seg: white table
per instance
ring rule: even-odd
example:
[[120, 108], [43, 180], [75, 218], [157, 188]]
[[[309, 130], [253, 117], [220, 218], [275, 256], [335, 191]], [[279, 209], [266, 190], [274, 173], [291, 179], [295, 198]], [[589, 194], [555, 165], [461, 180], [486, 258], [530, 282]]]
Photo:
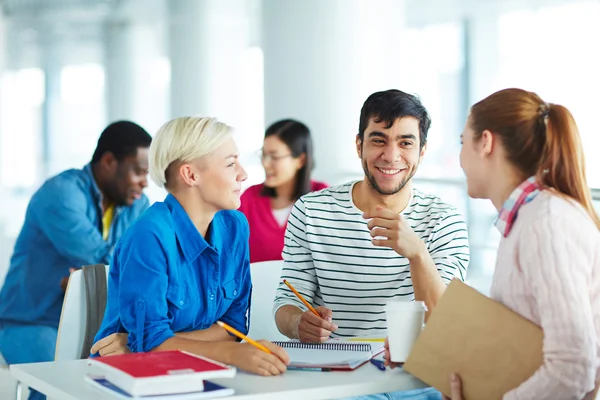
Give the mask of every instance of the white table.
[[[398, 368], [384, 372], [368, 363], [354, 371], [348, 372], [324, 372], [288, 371], [283, 375], [275, 377], [260, 377], [239, 371], [234, 379], [218, 379], [213, 381], [235, 389], [235, 395], [225, 398], [239, 400], [297, 399], [301, 400], [316, 399], [331, 399], [343, 397], [408, 390], [426, 387], [422, 382]], [[88, 369], [88, 360], [76, 360], [72, 361], [63, 361], [12, 365], [10, 369], [14, 378], [56, 400], [99, 400], [108, 398], [107, 394], [84, 381], [84, 376]]]

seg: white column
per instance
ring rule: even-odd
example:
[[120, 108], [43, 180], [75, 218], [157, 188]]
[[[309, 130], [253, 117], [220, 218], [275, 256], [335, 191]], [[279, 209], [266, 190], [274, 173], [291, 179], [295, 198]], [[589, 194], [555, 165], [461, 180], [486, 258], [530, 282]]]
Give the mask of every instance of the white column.
[[208, 50], [209, 44], [207, 18], [208, 7], [206, 1], [184, 0], [171, 0], [169, 4], [169, 52], [171, 63], [171, 104], [170, 109], [172, 117], [187, 115], [197, 115], [206, 113], [208, 100], [206, 93], [208, 89]]
[[165, 50], [163, 40], [163, 27], [160, 22], [153, 19], [147, 19], [135, 21], [129, 17], [107, 22], [105, 29], [105, 56], [107, 117], [110, 122], [122, 119], [132, 120], [150, 131], [156, 130], [168, 117], [168, 105], [169, 99], [165, 97], [164, 86], [168, 84], [163, 76]]
[[117, 21], [108, 21], [105, 27], [105, 40], [106, 102], [107, 118], [109, 122], [124, 119], [132, 119], [132, 115], [134, 102], [134, 93], [135, 86], [133, 83], [134, 76], [133, 53], [135, 46], [131, 32], [131, 23], [124, 20]]
[[404, 23], [404, 2], [400, 0], [374, 0], [366, 2], [359, 0], [312, 0], [294, 1], [264, 0], [262, 20], [263, 27], [262, 38], [265, 68], [265, 123], [269, 125], [276, 120], [289, 117], [299, 119], [307, 124], [313, 133], [316, 151], [316, 164], [315, 177], [331, 184], [362, 175], [362, 169], [355, 150], [355, 137], [358, 132], [361, 105], [371, 93], [392, 88], [399, 88], [398, 62], [417, 62], [408, 53], [401, 56], [400, 39]]
[[495, 2], [486, 6], [479, 3], [474, 4], [470, 12], [467, 25], [469, 46], [469, 66], [470, 82], [469, 105], [476, 103], [491, 94], [495, 91], [501, 89], [498, 85], [498, 67], [500, 63], [500, 52], [498, 40], [498, 20], [500, 13], [498, 10], [498, 6]]
[[243, 59], [249, 38], [248, 5], [245, 0], [170, 0], [169, 5], [170, 22], [169, 27], [169, 50], [171, 62], [171, 116], [195, 115], [214, 116], [235, 127], [239, 127], [242, 119], [242, 105], [240, 93], [243, 76]]

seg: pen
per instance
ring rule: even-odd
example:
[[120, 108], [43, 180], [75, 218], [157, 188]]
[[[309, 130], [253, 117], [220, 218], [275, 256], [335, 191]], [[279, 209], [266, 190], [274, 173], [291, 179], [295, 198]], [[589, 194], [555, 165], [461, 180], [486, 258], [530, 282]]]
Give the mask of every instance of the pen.
[[234, 328], [223, 322], [217, 320], [217, 324], [224, 329], [239, 338], [245, 341], [259, 349], [269, 354], [273, 354], [270, 350], [261, 344], [248, 337]]
[[331, 370], [331, 368], [311, 367], [288, 367], [287, 370], [306, 371], [313, 371], [326, 372], [330, 372]]
[[372, 358], [371, 360], [370, 358], [370, 362], [374, 365], [379, 369], [382, 371], [386, 371], [386, 368], [383, 361], [377, 360]]
[[288, 281], [284, 279], [283, 283], [287, 285], [291, 290], [304, 304], [308, 309], [314, 313], [317, 317], [322, 318], [320, 314], [307, 302], [304, 298]]

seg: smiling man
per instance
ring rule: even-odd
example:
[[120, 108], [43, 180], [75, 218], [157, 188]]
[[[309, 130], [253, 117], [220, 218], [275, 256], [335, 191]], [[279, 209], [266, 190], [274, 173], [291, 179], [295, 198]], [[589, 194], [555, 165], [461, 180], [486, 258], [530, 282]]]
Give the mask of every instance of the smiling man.
[[[82, 169], [69, 169], [47, 180], [32, 197], [27, 209], [24, 224], [17, 240], [7, 276], [0, 295], [0, 352], [8, 364], [48, 361], [53, 360], [58, 327], [64, 294], [60, 282], [66, 282], [70, 268], [99, 263], [108, 264], [112, 255], [114, 247], [124, 232], [149, 205], [148, 199], [142, 193], [147, 184], [148, 162], [148, 151], [151, 141], [150, 135], [137, 124], [127, 121], [119, 121], [110, 125], [102, 132], [90, 163]], [[42, 395], [32, 389], [30, 399], [42, 399]]]
[[[288, 222], [283, 255], [285, 262], [282, 274], [321, 313], [319, 318], [306, 309], [298, 298], [283, 284], [279, 285], [274, 305], [274, 313], [279, 330], [288, 337], [307, 342], [323, 342], [331, 336], [344, 337], [386, 334], [385, 304], [389, 300], [422, 300], [431, 311], [453, 277], [464, 280], [469, 260], [468, 238], [466, 224], [455, 208], [434, 196], [425, 194], [412, 187], [412, 180], [425, 153], [430, 119], [426, 109], [416, 97], [397, 90], [373, 93], [362, 106], [356, 149], [364, 170], [364, 179], [304, 195], [295, 204]], [[427, 389], [410, 399], [440, 398], [438, 392]], [[404, 398], [410, 394], [405, 392], [391, 398]]]

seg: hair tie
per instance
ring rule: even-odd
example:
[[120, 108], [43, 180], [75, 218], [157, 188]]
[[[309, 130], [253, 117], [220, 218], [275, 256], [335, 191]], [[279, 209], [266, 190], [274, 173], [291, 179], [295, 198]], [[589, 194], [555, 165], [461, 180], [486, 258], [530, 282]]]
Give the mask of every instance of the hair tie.
[[548, 117], [551, 107], [552, 106], [548, 103], [544, 102], [541, 104], [540, 105], [538, 110], [539, 116], [540, 119], [544, 120]]

